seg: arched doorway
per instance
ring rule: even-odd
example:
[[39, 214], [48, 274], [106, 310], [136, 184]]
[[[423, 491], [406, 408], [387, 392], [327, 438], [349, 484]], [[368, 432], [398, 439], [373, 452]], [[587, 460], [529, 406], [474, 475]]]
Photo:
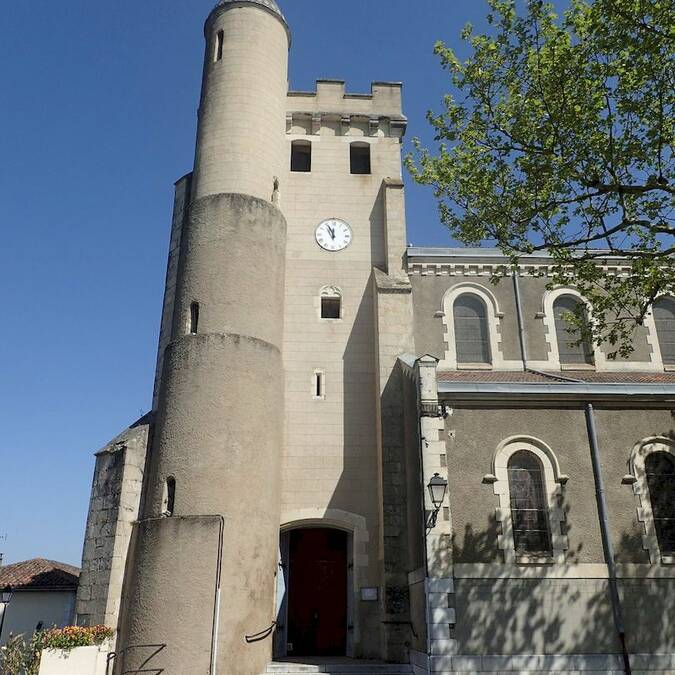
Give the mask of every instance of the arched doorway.
[[283, 601], [280, 608], [279, 627], [275, 652], [277, 656], [346, 656], [347, 650], [350, 604], [349, 599], [350, 575], [351, 537], [347, 531], [335, 528], [307, 526], [281, 532], [280, 549], [284, 583]]

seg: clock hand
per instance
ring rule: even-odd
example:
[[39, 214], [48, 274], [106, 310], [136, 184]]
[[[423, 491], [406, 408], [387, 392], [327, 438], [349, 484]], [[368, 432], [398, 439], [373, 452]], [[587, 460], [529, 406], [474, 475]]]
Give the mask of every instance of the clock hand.
[[327, 227], [332, 239], [335, 239], [335, 233], [334, 229], [329, 226], [327, 226]]

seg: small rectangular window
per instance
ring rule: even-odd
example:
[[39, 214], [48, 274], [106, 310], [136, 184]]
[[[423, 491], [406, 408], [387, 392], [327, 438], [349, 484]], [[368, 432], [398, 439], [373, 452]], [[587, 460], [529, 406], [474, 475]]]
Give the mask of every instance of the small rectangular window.
[[350, 146], [350, 166], [351, 174], [371, 174], [371, 161], [370, 144], [355, 143]]
[[191, 304], [190, 311], [190, 333], [194, 335], [198, 334], [199, 320], [199, 303], [195, 302]]
[[221, 30], [217, 33], [214, 54], [214, 62], [217, 62], [221, 60], [223, 55], [224, 35], [224, 31]]
[[311, 143], [306, 141], [293, 141], [291, 149], [291, 172], [311, 172]]
[[323, 297], [321, 300], [321, 318], [326, 319], [341, 319], [341, 298], [337, 297]]

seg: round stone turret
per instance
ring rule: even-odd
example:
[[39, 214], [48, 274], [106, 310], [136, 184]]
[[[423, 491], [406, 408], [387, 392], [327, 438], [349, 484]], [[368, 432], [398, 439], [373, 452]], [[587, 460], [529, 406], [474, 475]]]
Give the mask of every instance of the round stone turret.
[[[246, 639], [273, 630], [280, 518], [280, 464], [284, 440], [284, 371], [281, 353], [284, 319], [286, 221], [272, 194], [289, 161], [286, 134], [286, 115], [289, 33], [281, 12], [273, 0], [220, 0], [205, 24], [206, 47], [194, 171], [182, 228], [174, 294], [171, 340], [166, 348], [152, 443], [144, 481], [143, 505], [128, 567], [118, 646], [124, 655], [116, 666], [116, 675], [151, 668], [169, 675], [217, 673], [224, 675], [258, 675], [271, 659], [271, 639]], [[163, 645], [151, 661], [141, 645]], [[251, 497], [264, 494], [264, 508]]]
[[288, 151], [285, 133], [288, 84], [288, 53], [290, 42], [288, 27], [275, 0], [222, 0], [211, 13], [205, 25], [206, 48], [193, 181], [193, 199], [215, 194], [241, 193], [269, 200], [274, 189], [274, 178], [283, 174]]

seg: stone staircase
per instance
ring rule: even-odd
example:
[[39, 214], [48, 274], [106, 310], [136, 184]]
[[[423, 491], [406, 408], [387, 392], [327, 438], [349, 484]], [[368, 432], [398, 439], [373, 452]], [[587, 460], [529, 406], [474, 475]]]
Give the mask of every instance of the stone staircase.
[[332, 675], [412, 675], [411, 665], [386, 664], [374, 661], [362, 661], [346, 659], [332, 660], [308, 660], [295, 659], [275, 662], [269, 665], [264, 675], [304, 675], [314, 673], [324, 673]]

